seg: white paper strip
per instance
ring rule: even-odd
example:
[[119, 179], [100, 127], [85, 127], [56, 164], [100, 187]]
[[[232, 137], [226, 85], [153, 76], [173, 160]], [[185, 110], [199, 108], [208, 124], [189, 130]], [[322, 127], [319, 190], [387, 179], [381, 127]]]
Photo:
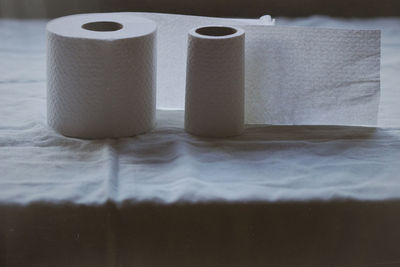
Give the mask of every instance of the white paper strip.
[[158, 44], [157, 107], [163, 109], [184, 109], [186, 51], [187, 47], [187, 33], [192, 28], [205, 25], [217, 25], [240, 26], [246, 33], [246, 123], [291, 124], [326, 124], [349, 125], [376, 125], [380, 91], [380, 31], [312, 28], [308, 27], [270, 27], [265, 24], [273, 25], [273, 20], [265, 16], [259, 20], [237, 21], [239, 20], [165, 14], [141, 13], [130, 13], [150, 18], [158, 24]]

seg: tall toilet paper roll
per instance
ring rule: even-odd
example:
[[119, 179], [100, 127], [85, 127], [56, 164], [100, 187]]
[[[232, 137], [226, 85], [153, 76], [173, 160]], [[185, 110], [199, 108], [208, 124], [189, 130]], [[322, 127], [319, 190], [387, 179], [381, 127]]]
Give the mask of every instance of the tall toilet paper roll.
[[156, 25], [153, 21], [124, 14], [104, 14], [82, 14], [63, 17], [50, 21], [47, 26], [47, 108], [48, 124], [54, 129], [63, 135], [82, 138], [102, 138], [131, 136], [145, 132], [151, 129], [154, 123], [155, 111], [156, 69]]
[[195, 135], [213, 137], [225, 137], [238, 135], [242, 133], [244, 129], [244, 42], [245, 34], [243, 30], [236, 27], [214, 26], [208, 26], [193, 29], [189, 31], [188, 40], [188, 47], [185, 106], [185, 130], [190, 133]]

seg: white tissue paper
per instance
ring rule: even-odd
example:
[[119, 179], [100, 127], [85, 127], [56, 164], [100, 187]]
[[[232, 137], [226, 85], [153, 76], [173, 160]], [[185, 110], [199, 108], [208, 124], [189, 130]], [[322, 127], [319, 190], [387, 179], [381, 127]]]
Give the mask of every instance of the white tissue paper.
[[150, 20], [126, 14], [107, 13], [103, 14], [83, 14], [64, 17], [51, 21], [47, 26], [47, 83], [48, 124], [63, 135], [85, 138], [97, 138], [131, 136], [148, 131], [154, 125], [156, 78], [156, 53], [155, 48], [156, 24]]
[[157, 109], [184, 109], [187, 34], [191, 28], [207, 25], [215, 25], [238, 26], [245, 30], [246, 36], [245, 63], [246, 67], [245, 76], [245, 117], [247, 123], [274, 124], [323, 124], [346, 125], [376, 125], [380, 93], [380, 30], [370, 30], [324, 29], [325, 28], [272, 26], [275, 22], [268, 16], [263, 16], [257, 21], [239, 21], [232, 19], [212, 18], [169, 14], [131, 13], [154, 20], [158, 26], [158, 68]]
[[192, 29], [189, 33], [186, 80], [185, 123], [185, 130], [190, 133], [201, 136], [216, 137], [225, 137], [238, 135], [242, 133], [244, 129], [244, 48], [245, 34], [243, 30], [237, 27], [215, 26], [207, 26]]
[[264, 16], [257, 20], [241, 20], [180, 15], [150, 13], [131, 12], [127, 13], [112, 13], [104, 14], [113, 18], [120, 16], [130, 18], [141, 17], [153, 20], [157, 25], [157, 109], [166, 109], [183, 110], [185, 105], [185, 82], [187, 47], [187, 33], [193, 28], [208, 25], [238, 26], [246, 31], [245, 51], [245, 122], [252, 124], [289, 124], [366, 125], [376, 125], [380, 93], [380, 30], [370, 30], [325, 29], [321, 28], [272, 26], [275, 22], [268, 16]]

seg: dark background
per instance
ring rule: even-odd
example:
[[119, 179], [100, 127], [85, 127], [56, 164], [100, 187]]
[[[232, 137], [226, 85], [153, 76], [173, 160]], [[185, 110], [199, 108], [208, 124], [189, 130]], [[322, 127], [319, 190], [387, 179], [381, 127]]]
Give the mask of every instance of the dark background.
[[262, 15], [269, 14], [275, 17], [280, 16], [295, 16], [326, 15], [338, 17], [364, 17], [387, 16], [400, 16], [400, 0], [394, 0], [279, 0], [0, 0], [0, 17], [27, 18], [50, 18], [77, 13], [100, 12], [125, 11], [162, 12], [166, 13], [187, 14], [209, 16], [234, 17], [258, 17]]

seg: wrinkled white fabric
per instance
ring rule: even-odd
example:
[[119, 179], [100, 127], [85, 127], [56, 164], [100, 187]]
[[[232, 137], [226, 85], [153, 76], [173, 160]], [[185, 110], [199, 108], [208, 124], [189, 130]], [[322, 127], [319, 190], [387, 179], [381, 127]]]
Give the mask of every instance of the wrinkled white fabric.
[[352, 198], [360, 200], [382, 200], [400, 197], [399, 163], [400, 155], [400, 109], [397, 103], [399, 99], [400, 39], [400, 19], [340, 20], [318, 17], [292, 20], [280, 19], [280, 25], [290, 25], [374, 28], [382, 29], [382, 94], [378, 124], [379, 128], [314, 126], [263, 126], [249, 128], [243, 136], [230, 139], [200, 139], [184, 133], [182, 129], [182, 111], [159, 111], [157, 115], [157, 128], [151, 133], [131, 138], [112, 140], [82, 140], [63, 137], [50, 130], [46, 125], [45, 110], [45, 20], [28, 21], [0, 20], [0, 202], [25, 204], [40, 201], [100, 204], [107, 200], [113, 200], [117, 202], [150, 200], [165, 203], [180, 201], [190, 202], [223, 200], [230, 201], [262, 200], [266, 201]]

